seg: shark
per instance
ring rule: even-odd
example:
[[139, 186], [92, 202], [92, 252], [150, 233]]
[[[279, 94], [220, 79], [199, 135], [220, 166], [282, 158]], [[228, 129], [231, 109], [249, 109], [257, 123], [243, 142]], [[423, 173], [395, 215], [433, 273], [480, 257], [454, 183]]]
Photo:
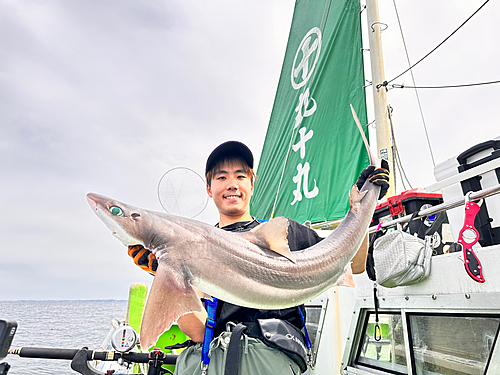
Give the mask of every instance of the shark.
[[[215, 297], [240, 306], [263, 309], [280, 309], [296, 306], [309, 301], [336, 285], [353, 285], [350, 262], [358, 250], [367, 232], [378, 199], [380, 187], [367, 180], [360, 190], [354, 184], [349, 193], [350, 208], [347, 214], [338, 227], [322, 241], [304, 250], [291, 252], [287, 240], [289, 220], [283, 217], [278, 217], [260, 225], [248, 232], [238, 233], [228, 232], [197, 220], [139, 208], [101, 195], [91, 193], [87, 194], [87, 200], [94, 212], [124, 245], [141, 245], [150, 250], [158, 260], [158, 266], [142, 318], [140, 340], [143, 348], [150, 348], [162, 333], [170, 328], [179, 317], [190, 312], [200, 312], [203, 308], [197, 290], [203, 292], [207, 298]], [[375, 160], [365, 141], [372, 165]], [[352, 108], [358, 127], [359, 122]]]

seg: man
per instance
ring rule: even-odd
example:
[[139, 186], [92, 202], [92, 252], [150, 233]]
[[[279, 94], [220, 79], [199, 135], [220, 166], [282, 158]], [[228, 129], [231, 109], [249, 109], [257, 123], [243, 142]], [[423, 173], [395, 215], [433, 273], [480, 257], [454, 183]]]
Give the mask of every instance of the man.
[[[288, 355], [278, 349], [267, 345], [258, 320], [267, 319], [279, 319], [285, 322], [301, 336], [300, 330], [304, 329], [305, 306], [276, 310], [264, 310], [241, 307], [220, 300], [216, 306], [215, 325], [208, 369], [208, 374], [223, 374], [228, 351], [228, 342], [231, 342], [231, 333], [226, 330], [237, 324], [243, 324], [246, 339], [240, 343], [245, 354], [240, 356], [239, 370], [241, 375], [248, 374], [299, 373], [304, 370], [304, 364], [293, 355]], [[262, 223], [251, 216], [249, 205], [254, 189], [253, 155], [246, 145], [231, 140], [220, 145], [208, 157], [206, 167], [207, 193], [212, 198], [219, 212], [219, 222], [216, 226], [227, 231], [240, 232], [250, 230]], [[176, 367], [176, 374], [198, 374], [202, 372], [200, 364], [201, 358], [201, 343], [204, 337], [208, 313], [204, 312], [186, 314], [178, 319], [178, 325], [182, 331], [198, 344], [189, 347], [179, 356]], [[317, 243], [322, 239], [312, 230], [290, 219], [287, 239], [291, 251], [303, 250]], [[142, 248], [130, 247], [129, 253], [137, 264], [151, 272], [155, 272], [155, 259]], [[367, 238], [354, 258], [352, 267], [354, 273], [364, 272], [368, 245]], [[360, 178], [362, 182], [376, 173], [380, 177], [380, 171], [374, 172], [372, 168], [368, 174], [366, 169]]]

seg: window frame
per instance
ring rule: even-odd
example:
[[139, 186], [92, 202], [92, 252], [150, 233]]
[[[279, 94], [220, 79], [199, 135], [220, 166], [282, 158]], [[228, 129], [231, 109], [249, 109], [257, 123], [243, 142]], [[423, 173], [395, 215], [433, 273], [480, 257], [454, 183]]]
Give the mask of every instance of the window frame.
[[[362, 307], [358, 304], [356, 309], [358, 313], [358, 317], [351, 322], [351, 327], [345, 348], [344, 357], [344, 362], [347, 366], [342, 367], [347, 370], [346, 374], [357, 374], [361, 375], [370, 374], [413, 375], [417, 374], [413, 346], [413, 339], [410, 324], [410, 318], [417, 316], [462, 317], [496, 318], [500, 319], [500, 312], [493, 310], [485, 310], [463, 309], [465, 310], [440, 309], [432, 312], [424, 308], [387, 308], [379, 309], [378, 315], [389, 314], [400, 315], [403, 328], [404, 343], [407, 363], [407, 372], [405, 373], [363, 363], [358, 360], [363, 342], [364, 333], [365, 333], [371, 316], [375, 315], [375, 309], [371, 307]], [[500, 321], [496, 333], [483, 374], [486, 375], [497, 373], [500, 369]]]

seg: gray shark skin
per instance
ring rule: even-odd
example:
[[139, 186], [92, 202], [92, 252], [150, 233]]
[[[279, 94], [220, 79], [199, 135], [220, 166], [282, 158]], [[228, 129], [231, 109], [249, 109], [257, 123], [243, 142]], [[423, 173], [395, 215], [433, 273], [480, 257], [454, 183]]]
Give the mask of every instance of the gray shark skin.
[[127, 246], [139, 244], [152, 251], [158, 260], [158, 267], [144, 312], [141, 329], [141, 345], [148, 349], [164, 331], [181, 316], [189, 312], [202, 311], [201, 302], [193, 287], [207, 294], [231, 303], [252, 308], [271, 309], [287, 308], [307, 302], [336, 284], [348, 284], [343, 275], [365, 236], [373, 214], [380, 188], [367, 181], [359, 193], [354, 185], [350, 194], [351, 206], [347, 215], [338, 227], [323, 241], [305, 250], [290, 253], [286, 241], [288, 220], [281, 216], [244, 233], [231, 233], [198, 221], [134, 207], [96, 194], [87, 194], [87, 200], [98, 216], [121, 242]]
[[[98, 216], [121, 242], [127, 246], [139, 244], [152, 251], [158, 260], [158, 266], [143, 315], [141, 327], [140, 340], [143, 348], [150, 348], [161, 334], [168, 329], [181, 315], [203, 310], [200, 300], [194, 288], [206, 294], [240, 306], [263, 309], [281, 309], [299, 305], [309, 301], [335, 285], [353, 285], [350, 263], [365, 237], [376, 206], [380, 188], [367, 180], [360, 191], [354, 185], [350, 192], [350, 209], [340, 224], [326, 239], [304, 250], [290, 253], [287, 241], [288, 219], [279, 217], [257, 227], [250, 232], [238, 233], [228, 232], [199, 221], [134, 207], [99, 195], [88, 193], [87, 200]], [[371, 164], [375, 165], [373, 157], [365, 140]], [[363, 136], [362, 130], [353, 108], [351, 107], [356, 122]]]

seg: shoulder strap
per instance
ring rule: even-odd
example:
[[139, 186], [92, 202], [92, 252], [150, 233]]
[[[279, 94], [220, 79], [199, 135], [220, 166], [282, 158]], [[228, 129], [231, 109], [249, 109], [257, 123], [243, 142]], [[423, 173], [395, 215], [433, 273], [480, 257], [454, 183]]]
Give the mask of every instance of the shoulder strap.
[[300, 315], [303, 323], [304, 331], [304, 335], [306, 343], [308, 360], [308, 364], [313, 370], [315, 361], [313, 357], [312, 347], [312, 343], [308, 334], [308, 331], [306, 325], [305, 318], [301, 309], [300, 306], [297, 306]]
[[373, 255], [374, 249], [374, 244], [375, 240], [385, 234], [386, 230], [382, 230], [381, 227], [382, 223], [379, 223], [375, 232], [370, 235], [370, 239], [366, 263], [366, 272], [370, 280], [375, 281], [376, 281], [376, 274], [374, 266], [374, 259]]
[[247, 327], [241, 323], [238, 323], [232, 331], [231, 338], [228, 346], [226, 358], [225, 368], [224, 375], [239, 375], [239, 345], [241, 337], [244, 331]]
[[205, 299], [205, 308], [207, 312], [207, 320], [206, 320], [204, 337], [202, 347], [201, 358], [202, 366], [207, 367], [210, 361], [209, 353], [210, 345], [213, 338], [213, 335], [216, 324], [215, 317], [217, 308], [218, 300], [217, 298], [212, 298], [212, 300], [208, 299]]

